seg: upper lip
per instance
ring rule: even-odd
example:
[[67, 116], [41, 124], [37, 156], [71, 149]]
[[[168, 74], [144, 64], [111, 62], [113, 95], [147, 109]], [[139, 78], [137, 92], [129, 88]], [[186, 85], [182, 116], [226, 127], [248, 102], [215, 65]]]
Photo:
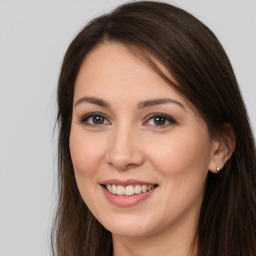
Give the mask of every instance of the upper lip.
[[156, 184], [157, 183], [144, 181], [132, 179], [123, 180], [115, 179], [107, 179], [109, 180], [105, 180], [99, 184], [104, 185], [114, 185], [112, 184], [117, 185], [125, 186], [132, 185], [158, 185]]

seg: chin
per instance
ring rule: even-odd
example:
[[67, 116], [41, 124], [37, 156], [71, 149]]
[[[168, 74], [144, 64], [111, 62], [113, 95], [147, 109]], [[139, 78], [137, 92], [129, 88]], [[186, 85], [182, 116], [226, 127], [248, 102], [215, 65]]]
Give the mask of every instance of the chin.
[[113, 235], [121, 236], [126, 237], [144, 237], [148, 236], [154, 232], [148, 227], [143, 228], [143, 227], [138, 228], [138, 225], [128, 226], [124, 225], [126, 226], [113, 226], [108, 229], [112, 234]]
[[100, 220], [104, 227], [108, 230], [114, 235], [129, 237], [142, 237], [147, 236], [153, 233], [157, 226], [151, 219], [152, 218], [145, 218], [145, 216], [141, 217], [128, 215], [129, 216], [121, 216], [116, 218], [112, 218], [108, 220]]

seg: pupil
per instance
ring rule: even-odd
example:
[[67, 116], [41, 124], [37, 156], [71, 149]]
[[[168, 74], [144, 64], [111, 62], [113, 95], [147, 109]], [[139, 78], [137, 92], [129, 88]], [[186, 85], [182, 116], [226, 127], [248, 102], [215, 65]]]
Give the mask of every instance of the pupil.
[[99, 116], [95, 116], [94, 118], [93, 116], [93, 120], [94, 124], [103, 124], [104, 122], [104, 121], [103, 117]]
[[157, 117], [154, 119], [154, 123], [157, 125], [164, 125], [166, 120], [164, 119], [166, 118], [161, 117]]

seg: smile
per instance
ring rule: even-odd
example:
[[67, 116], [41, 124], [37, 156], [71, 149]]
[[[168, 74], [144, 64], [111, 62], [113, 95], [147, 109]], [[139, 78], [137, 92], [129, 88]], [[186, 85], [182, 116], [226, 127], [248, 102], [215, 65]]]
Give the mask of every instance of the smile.
[[100, 184], [103, 190], [103, 192], [107, 200], [111, 203], [117, 206], [122, 207], [130, 207], [139, 204], [144, 201], [152, 195], [156, 191], [159, 186], [158, 184], [154, 184], [150, 182], [141, 181], [137, 180], [125, 180], [110, 179], [112, 180], [107, 180], [103, 182]]
[[112, 194], [122, 196], [131, 196], [135, 194], [139, 194], [147, 192], [155, 188], [155, 185], [139, 185], [141, 184], [134, 185], [130, 185], [126, 186], [118, 185], [113, 184], [113, 185], [108, 184], [107, 186], [106, 184], [106, 189]]

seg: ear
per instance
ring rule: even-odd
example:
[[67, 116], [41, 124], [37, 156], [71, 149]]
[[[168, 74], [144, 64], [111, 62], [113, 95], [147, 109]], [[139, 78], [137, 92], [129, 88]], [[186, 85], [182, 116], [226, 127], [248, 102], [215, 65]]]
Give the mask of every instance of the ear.
[[219, 134], [213, 139], [212, 152], [210, 164], [208, 169], [213, 173], [217, 173], [221, 170], [232, 155], [235, 149], [236, 141], [234, 132], [232, 126], [229, 124], [225, 124]]

